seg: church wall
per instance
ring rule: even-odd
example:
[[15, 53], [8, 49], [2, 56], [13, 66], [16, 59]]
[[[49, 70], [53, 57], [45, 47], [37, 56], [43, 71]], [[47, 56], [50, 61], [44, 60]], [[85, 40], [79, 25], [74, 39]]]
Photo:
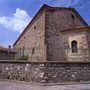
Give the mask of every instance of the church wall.
[[87, 34], [88, 46], [90, 49], [90, 29], [89, 31], [88, 29]]
[[[88, 46], [87, 35], [85, 31], [80, 30], [74, 31], [74, 30], [71, 32], [69, 31], [61, 33], [63, 34], [63, 40], [64, 42], [63, 43], [64, 48], [65, 46], [65, 50], [67, 61], [88, 61], [89, 59], [89, 51]], [[76, 41], [77, 43], [77, 52], [73, 53], [72, 50], [72, 46], [71, 45], [72, 41]], [[64, 41], [65, 40], [66, 38], [66, 41]]]
[[75, 13], [69, 10], [62, 10], [64, 9], [60, 10], [58, 9], [56, 10], [47, 10], [46, 17], [46, 36], [47, 50], [48, 50], [47, 53], [47, 57], [48, 59], [46, 60], [55, 61], [53, 60], [58, 61], [66, 61], [65, 55], [63, 54], [65, 53], [63, 49], [64, 48], [63, 45], [63, 41], [66, 41], [66, 39], [63, 40], [63, 36], [60, 31], [63, 30], [64, 30], [76, 27], [82, 26], [84, 25], [78, 17], [79, 16], [75, 15]]
[[[27, 31], [25, 33], [16, 44], [14, 47], [14, 49], [17, 48], [15, 49], [19, 49], [17, 54], [18, 56], [15, 57], [17, 58], [19, 56], [19, 57], [22, 56], [23, 52], [23, 48], [24, 50], [24, 55], [29, 57], [29, 61], [36, 61], [45, 60], [46, 55], [45, 52], [45, 47], [46, 49], [45, 44], [45, 14], [46, 13], [42, 12], [37, 16], [39, 17], [36, 17], [32, 25], [29, 26]], [[21, 48], [21, 53], [20, 51]]]

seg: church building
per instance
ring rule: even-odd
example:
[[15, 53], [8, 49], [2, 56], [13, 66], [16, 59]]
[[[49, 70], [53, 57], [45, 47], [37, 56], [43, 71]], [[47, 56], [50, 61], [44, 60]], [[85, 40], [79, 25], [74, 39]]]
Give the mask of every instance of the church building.
[[89, 50], [90, 44], [90, 27], [79, 14], [74, 8], [58, 7], [52, 7], [45, 4], [41, 8], [30, 22], [23, 32], [21, 34], [14, 44], [13, 46], [16, 53], [16, 59], [20, 58], [20, 57], [24, 56], [28, 57], [28, 61], [60, 61], [58, 62], [69, 61], [88, 61], [89, 59], [90, 54]]

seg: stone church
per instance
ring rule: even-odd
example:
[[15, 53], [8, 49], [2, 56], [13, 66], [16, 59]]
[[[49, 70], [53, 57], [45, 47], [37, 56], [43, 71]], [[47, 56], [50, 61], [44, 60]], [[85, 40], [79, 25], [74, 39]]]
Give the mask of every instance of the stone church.
[[16, 55], [16, 59], [23, 56], [28, 56], [28, 61], [61, 61], [59, 62], [68, 61], [87, 61], [89, 60], [89, 56], [90, 38], [90, 28], [84, 20], [78, 13], [74, 8], [56, 7], [52, 7], [47, 5], [43, 5], [41, 8], [34, 17], [25, 29], [21, 34], [14, 44], [13, 46], [17, 53]]

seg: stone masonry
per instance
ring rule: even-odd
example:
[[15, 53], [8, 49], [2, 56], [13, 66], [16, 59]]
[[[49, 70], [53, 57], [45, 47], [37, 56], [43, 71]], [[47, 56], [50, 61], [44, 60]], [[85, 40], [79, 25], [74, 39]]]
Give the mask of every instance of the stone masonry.
[[[74, 30], [69, 31], [69, 36], [67, 31], [65, 34], [61, 33], [62, 30], [64, 33], [65, 29], [66, 31], [71, 28], [86, 26], [86, 25], [82, 19], [81, 21], [81, 16], [80, 18], [74, 9], [72, 10], [68, 9], [70, 10], [67, 10], [63, 8], [60, 9], [48, 9], [46, 13], [46, 35], [47, 51], [48, 62], [49, 60], [52, 61], [68, 61], [66, 60], [70, 61], [68, 59], [65, 55], [65, 49], [69, 49], [72, 47], [70, 47], [71, 41], [75, 40], [75, 38], [73, 38], [71, 34], [72, 34], [72, 32], [74, 37], [78, 38], [79, 37], [75, 35], [78, 34], [80, 34], [82, 36], [84, 32], [85, 35], [85, 31], [78, 30], [76, 33], [73, 33], [73, 31]], [[72, 39], [72, 40], [70, 39], [69, 41], [70, 35]], [[67, 35], [68, 35], [66, 39], [65, 36]], [[66, 45], [67, 43], [66, 48], [65, 47], [65, 43]], [[86, 42], [86, 46], [88, 45]], [[77, 42], [79, 41], [78, 39]], [[80, 48], [82, 47], [77, 47]], [[74, 31], [76, 31], [75, 29]], [[87, 40], [87, 37], [86, 38]], [[82, 39], [81, 40], [82, 42]], [[77, 54], [78, 56], [78, 53]]]
[[[32, 20], [34, 21], [30, 23], [30, 25], [25, 29], [27, 30], [24, 35], [20, 34], [22, 35], [22, 39], [21, 37], [20, 39], [16, 44], [14, 47], [14, 51], [15, 49], [17, 53], [18, 52], [16, 55], [16, 59], [17, 59], [22, 56], [25, 55], [23, 56], [28, 56], [30, 62], [31, 61], [40, 61], [45, 60], [43, 61], [47, 60], [44, 58], [46, 58], [45, 53], [46, 48], [45, 43], [45, 36], [44, 38], [45, 34], [45, 12], [41, 10], [40, 13], [41, 14], [37, 14], [39, 15], [34, 17], [38, 17], [34, 20]], [[23, 54], [23, 50], [24, 48], [24, 52]]]
[[4, 62], [0, 62], [0, 79], [16, 80], [29, 82], [32, 83], [58, 83], [73, 82], [77, 82], [90, 81], [90, 63], [86, 62], [88, 63], [68, 63], [64, 62], [60, 63], [54, 62], [30, 62], [32, 63], [28, 62], [14, 62], [6, 61], [8, 62], [2, 61]]

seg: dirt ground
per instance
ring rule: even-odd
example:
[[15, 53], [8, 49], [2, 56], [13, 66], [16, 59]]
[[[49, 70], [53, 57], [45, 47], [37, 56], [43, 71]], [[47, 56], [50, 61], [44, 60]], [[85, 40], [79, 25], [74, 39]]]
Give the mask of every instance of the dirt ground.
[[64, 85], [52, 85], [48, 86], [36, 85], [32, 85], [29, 83], [22, 83], [18, 82], [20, 83], [8, 81], [0, 81], [0, 90], [90, 90], [90, 84], [78, 84]]

